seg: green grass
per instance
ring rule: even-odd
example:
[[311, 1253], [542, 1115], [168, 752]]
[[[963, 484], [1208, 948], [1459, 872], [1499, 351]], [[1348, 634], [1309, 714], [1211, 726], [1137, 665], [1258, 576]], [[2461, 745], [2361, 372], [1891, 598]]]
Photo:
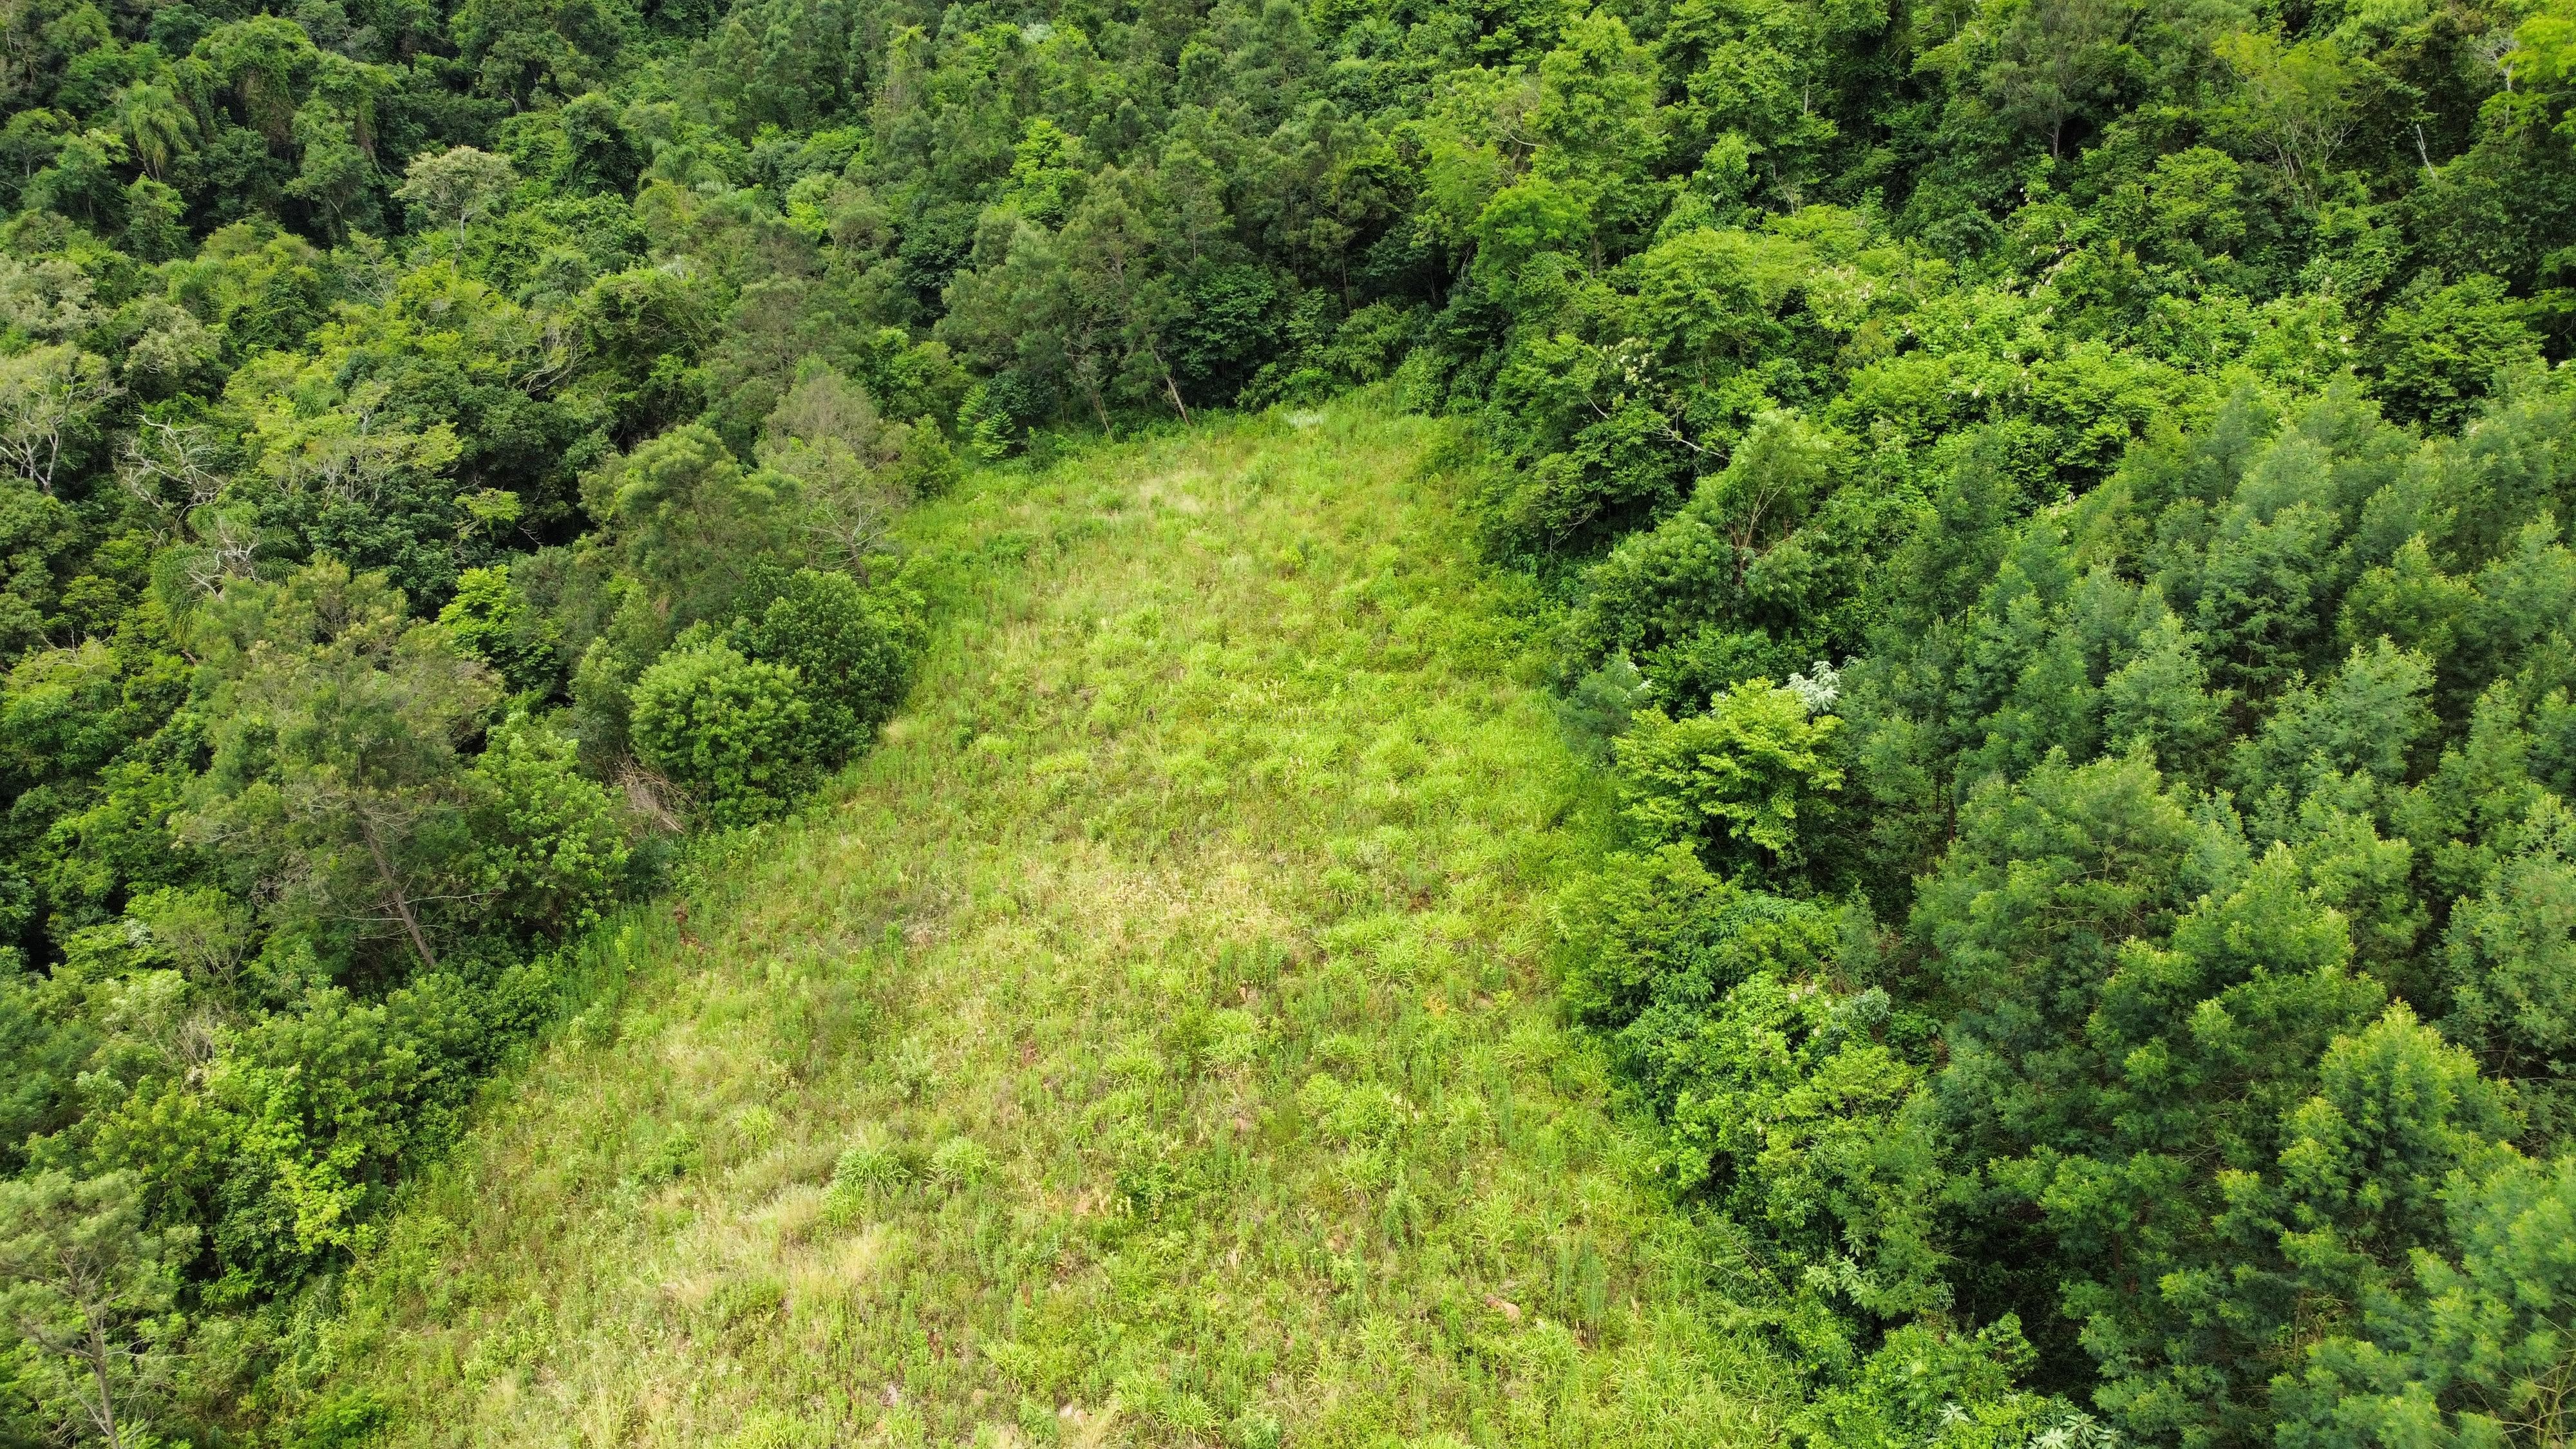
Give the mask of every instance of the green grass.
[[1609, 1116], [1599, 1053], [1557, 1025], [1544, 965], [1550, 891], [1600, 845], [1592, 792], [1534, 683], [1527, 621], [1471, 563], [1439, 424], [1351, 405], [1095, 450], [1040, 473], [991, 472], [912, 520], [910, 541], [960, 580], [913, 706], [819, 810], [756, 838], [675, 926], [626, 930], [627, 985], [539, 1054], [450, 1161], [407, 1198], [325, 1339], [326, 1393], [379, 1399], [399, 1444], [1725, 1444], [1771, 1439], [1793, 1382], [1747, 1313], [1717, 1297], [1713, 1247], [1642, 1181], [1639, 1140]]

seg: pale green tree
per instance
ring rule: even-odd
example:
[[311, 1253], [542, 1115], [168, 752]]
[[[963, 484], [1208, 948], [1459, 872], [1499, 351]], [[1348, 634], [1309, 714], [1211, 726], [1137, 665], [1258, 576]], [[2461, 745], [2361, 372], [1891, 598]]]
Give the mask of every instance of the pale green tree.
[[186, 1226], [152, 1230], [144, 1223], [137, 1180], [123, 1171], [80, 1181], [58, 1170], [0, 1183], [0, 1320], [17, 1339], [13, 1351], [0, 1360], [13, 1374], [17, 1387], [49, 1417], [66, 1441], [103, 1443], [115, 1449], [152, 1442], [146, 1410], [169, 1377], [182, 1320], [176, 1311], [177, 1271], [194, 1246], [196, 1231]]
[[281, 910], [370, 933], [396, 929], [426, 968], [438, 964], [424, 910], [434, 904], [455, 908], [471, 895], [472, 839], [458, 747], [499, 694], [486, 668], [457, 654], [447, 630], [406, 618], [403, 596], [378, 574], [356, 574], [326, 557], [279, 584], [238, 583], [213, 603], [218, 625], [202, 670], [214, 757], [179, 823], [183, 837], [221, 849], [262, 873]]
[[518, 179], [509, 158], [461, 144], [440, 152], [427, 152], [415, 158], [406, 169], [404, 185], [396, 193], [401, 200], [416, 206], [440, 224], [454, 226], [461, 247], [468, 224], [499, 209]]
[[55, 344], [0, 359], [0, 465], [51, 497], [67, 447], [76, 446], [92, 425], [98, 407], [117, 393], [104, 359], [68, 344]]

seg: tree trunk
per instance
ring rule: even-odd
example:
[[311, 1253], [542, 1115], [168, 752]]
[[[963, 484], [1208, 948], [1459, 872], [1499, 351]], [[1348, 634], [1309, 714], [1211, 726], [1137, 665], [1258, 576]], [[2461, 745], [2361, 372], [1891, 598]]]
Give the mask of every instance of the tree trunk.
[[110, 1449], [122, 1449], [121, 1431], [116, 1419], [107, 1369], [108, 1348], [98, 1328], [95, 1315], [89, 1315], [89, 1322], [87, 1358], [95, 1380], [98, 1396], [96, 1419]]
[[1078, 371], [1077, 378], [1094, 407], [1096, 416], [1103, 431], [1104, 437], [1114, 440], [1114, 429], [1105, 407], [1105, 396], [1093, 377], [1085, 375]]
[[361, 830], [385, 891], [387, 901], [395, 912], [425, 967], [434, 971], [438, 964], [398, 879], [374, 823], [361, 811], [358, 816]]
[[1189, 414], [1168, 364], [1161, 356], [1159, 349], [1148, 334], [1146, 341], [1147, 349], [1156, 362], [1167, 388], [1167, 393], [1182, 422], [1188, 424]]

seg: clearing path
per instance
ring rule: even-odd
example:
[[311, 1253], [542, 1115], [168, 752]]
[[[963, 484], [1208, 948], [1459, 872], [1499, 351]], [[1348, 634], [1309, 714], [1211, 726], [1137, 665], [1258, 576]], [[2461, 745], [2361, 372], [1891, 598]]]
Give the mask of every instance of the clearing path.
[[1470, 563], [1440, 424], [1348, 406], [1101, 449], [1045, 472], [988, 474], [911, 520], [909, 542], [960, 581], [912, 709], [810, 818], [762, 834], [693, 899], [688, 921], [620, 936], [628, 986], [571, 1025], [385, 1230], [326, 1340], [329, 1397], [390, 1410], [389, 1444], [1205, 1444], [1742, 1444], [1772, 1439], [1792, 1379], [1718, 1290], [1720, 1247], [1640, 1184], [1642, 1145], [1608, 1116], [1599, 1054], [1557, 1027], [1542, 963], [1549, 889], [1598, 845], [1582, 778], [1531, 679], [1527, 631]]

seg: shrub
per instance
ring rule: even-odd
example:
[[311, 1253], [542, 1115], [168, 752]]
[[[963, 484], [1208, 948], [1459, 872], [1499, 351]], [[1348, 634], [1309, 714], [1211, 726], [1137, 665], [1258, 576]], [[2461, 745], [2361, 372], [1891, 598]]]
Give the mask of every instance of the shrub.
[[533, 606], [504, 567], [468, 569], [460, 576], [455, 595], [437, 617], [460, 651], [491, 666], [514, 692], [552, 691], [560, 672], [557, 625]]
[[1569, 959], [1564, 980], [1570, 1014], [1589, 1025], [1622, 1027], [1656, 1004], [1702, 1007], [1758, 972], [1800, 978], [1824, 974], [1840, 948], [1846, 921], [1839, 910], [1752, 889], [1716, 877], [1684, 846], [1668, 845], [1647, 854], [1616, 853], [1578, 887], [1568, 907]]
[[871, 1195], [900, 1188], [910, 1175], [910, 1168], [898, 1147], [880, 1131], [871, 1129], [854, 1138], [837, 1160], [825, 1200], [824, 1217], [835, 1225], [846, 1226], [862, 1218]]
[[1687, 847], [1670, 845], [1644, 855], [1621, 853], [1609, 857], [1600, 873], [1579, 883], [1568, 910], [1571, 947], [1564, 988], [1569, 1013], [1586, 1024], [1616, 1027], [1632, 1020], [1670, 977], [1696, 971], [1703, 992], [1723, 989], [1732, 979], [1713, 979], [1724, 972], [1710, 960], [1727, 935], [1722, 918], [1743, 893], [1711, 874]]
[[304, 1414], [291, 1442], [295, 1449], [354, 1449], [372, 1443], [392, 1421], [392, 1411], [377, 1397], [361, 1391], [341, 1394], [325, 1400]]
[[736, 626], [736, 642], [751, 658], [794, 669], [812, 712], [811, 734], [819, 761], [834, 763], [857, 747], [896, 709], [909, 686], [922, 628], [909, 599], [884, 591], [870, 592], [845, 573], [804, 569], [783, 578], [757, 618]]
[[629, 858], [628, 845], [606, 789], [580, 773], [572, 740], [518, 716], [492, 734], [471, 772], [482, 794], [478, 834], [485, 874], [499, 915], [520, 930], [554, 938], [592, 923], [615, 894]]
[[1792, 1441], [1838, 1449], [2000, 1449], [2004, 1446], [2045, 1444], [2084, 1449], [2116, 1443], [2118, 1436], [2064, 1402], [2015, 1387], [2037, 1360], [2017, 1317], [2008, 1313], [1972, 1335], [1932, 1319], [1892, 1331], [1849, 1382], [1825, 1391], [1791, 1422]]
[[680, 1180], [705, 1169], [705, 1154], [699, 1139], [687, 1127], [679, 1127], [665, 1137], [641, 1163], [636, 1173], [638, 1181], [648, 1186], [656, 1186]]
[[812, 714], [795, 667], [752, 660], [722, 642], [709, 640], [674, 648], [641, 675], [634, 688], [631, 733], [638, 756], [691, 794], [722, 825], [744, 823], [774, 815], [811, 784], [816, 753]]
[[944, 1186], [971, 1186], [983, 1180], [991, 1171], [991, 1155], [981, 1144], [968, 1137], [956, 1136], [943, 1141], [934, 1151], [930, 1161], [930, 1177]]
[[888, 476], [904, 497], [917, 500], [941, 496], [962, 478], [962, 465], [934, 420], [925, 416], [903, 431], [896, 458]]
[[1650, 841], [1695, 841], [1716, 861], [1745, 865], [1792, 864], [1797, 860], [1800, 813], [1821, 803], [1821, 793], [1840, 790], [1844, 776], [1827, 751], [1840, 720], [1821, 711], [1808, 693], [1756, 677], [1714, 698], [1709, 713], [1675, 720], [1659, 709], [1641, 710], [1615, 750], [1628, 817]]

